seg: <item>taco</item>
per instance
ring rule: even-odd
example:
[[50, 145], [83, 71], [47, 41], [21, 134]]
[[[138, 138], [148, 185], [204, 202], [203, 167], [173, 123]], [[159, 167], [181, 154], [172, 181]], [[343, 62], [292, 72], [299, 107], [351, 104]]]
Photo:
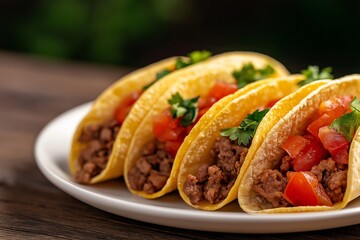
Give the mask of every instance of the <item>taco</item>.
[[[209, 109], [220, 109], [226, 102], [218, 101], [223, 97], [233, 93], [250, 83], [243, 91], [244, 93], [263, 84], [258, 79], [287, 75], [287, 71], [279, 62], [265, 55], [247, 52], [233, 52], [219, 55], [204, 63], [189, 68], [171, 76], [177, 81], [168, 78], [153, 86], [152, 91], [143, 95], [133, 109], [125, 123], [131, 131], [127, 135], [132, 137], [129, 145], [122, 145], [127, 150], [124, 168], [124, 178], [129, 190], [133, 193], [146, 198], [156, 198], [176, 189], [177, 183], [177, 175], [182, 157], [193, 137], [199, 133], [200, 129], [192, 129], [196, 124]], [[144, 112], [141, 107], [146, 103], [146, 99], [159, 96], [157, 102], [149, 112]], [[204, 123], [211, 120], [217, 114], [216, 110], [203, 119]], [[160, 93], [160, 87], [168, 89]], [[191, 132], [190, 136], [186, 137]]]
[[[330, 82], [324, 85], [320, 86], [303, 99], [298, 97], [305, 89], [301, 89], [287, 98], [294, 103], [280, 101], [269, 114], [277, 115], [282, 112], [282, 108], [290, 104], [292, 109], [286, 114], [271, 128], [264, 140], [253, 155], [251, 162], [242, 177], [238, 193], [238, 201], [243, 210], [250, 213], [277, 213], [333, 210], [343, 208], [352, 200], [360, 195], [360, 164], [360, 100], [360, 75], [351, 75]], [[267, 127], [265, 123], [259, 125], [259, 130]], [[302, 100], [296, 104], [297, 99]]]
[[[69, 158], [69, 166], [71, 174], [77, 182], [87, 184], [92, 184], [121, 176], [123, 172], [123, 161], [120, 161], [113, 148], [117, 143], [116, 138], [121, 129], [127, 115], [138, 98], [160, 79], [166, 78], [180, 69], [184, 68], [207, 59], [211, 54], [206, 51], [196, 51], [190, 54], [188, 58], [184, 57], [176, 57], [163, 60], [133, 72], [123, 77], [108, 88], [96, 99], [87, 115], [80, 122], [73, 137], [71, 150]], [[147, 111], [156, 101], [156, 95], [143, 106], [143, 111]]]

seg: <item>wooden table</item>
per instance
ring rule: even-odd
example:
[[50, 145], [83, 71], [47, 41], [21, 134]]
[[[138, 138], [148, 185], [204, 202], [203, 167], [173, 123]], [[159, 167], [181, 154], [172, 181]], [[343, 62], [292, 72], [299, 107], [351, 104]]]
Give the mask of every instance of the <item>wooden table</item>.
[[360, 225], [321, 231], [289, 234], [263, 235], [251, 235], [229, 234], [194, 231], [160, 226], [133, 220], [108, 213], [89, 206], [66, 194], [50, 183], [41, 173], [35, 163], [33, 149], [35, 140], [42, 127], [50, 120], [66, 110], [94, 99], [101, 91], [128, 71], [128, 69], [86, 64], [64, 62], [47, 61], [32, 57], [10, 53], [0, 52], [0, 101], [1, 111], [0, 140], [1, 144], [0, 153], [0, 239], [122, 239], [195, 239], [233, 239], [237, 238], [256, 239], [277, 239], [305, 237], [312, 239], [360, 239]]

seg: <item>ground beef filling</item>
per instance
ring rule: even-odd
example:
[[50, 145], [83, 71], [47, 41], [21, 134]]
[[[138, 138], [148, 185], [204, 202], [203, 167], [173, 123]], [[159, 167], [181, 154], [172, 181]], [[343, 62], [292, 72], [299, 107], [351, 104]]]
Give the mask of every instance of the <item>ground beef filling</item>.
[[236, 142], [232, 141], [225, 137], [221, 137], [216, 139], [215, 143], [211, 151], [211, 156], [212, 154], [214, 164], [212, 165], [204, 164], [199, 167], [198, 171], [195, 175], [189, 174], [184, 184], [184, 192], [189, 198], [191, 203], [194, 205], [205, 199], [211, 204], [215, 204], [226, 198], [237, 177], [248, 151], [248, 148], [244, 146], [239, 146]]
[[136, 161], [136, 165], [128, 172], [128, 179], [130, 186], [133, 190], [143, 191], [148, 194], [154, 193], [162, 189], [165, 185], [170, 175], [174, 159], [171, 155], [164, 150], [164, 143], [155, 140], [145, 145], [142, 151], [142, 156]]
[[317, 165], [312, 168], [311, 171], [317, 177], [319, 182], [321, 183], [325, 190], [327, 194], [330, 198], [333, 204], [342, 201], [346, 189], [347, 181], [347, 170], [348, 166], [343, 164], [339, 164], [330, 158], [326, 159], [328, 160], [323, 160]]
[[[284, 199], [283, 194], [288, 180], [286, 176], [286, 172], [291, 170], [291, 158], [288, 156], [284, 156], [282, 160], [279, 170], [274, 170], [268, 169], [261, 172], [254, 181], [253, 191], [273, 206], [271, 207], [286, 207], [292, 205]], [[347, 180], [347, 165], [338, 164], [330, 158], [323, 160], [317, 165], [312, 168], [310, 172], [314, 174], [318, 179], [319, 183], [321, 183], [333, 204], [342, 200], [345, 192]]]
[[81, 143], [86, 145], [81, 151], [79, 157], [79, 161], [80, 169], [75, 176], [75, 180], [80, 183], [89, 183], [92, 178], [100, 173], [106, 166], [113, 147], [114, 142], [118, 133], [120, 126], [116, 120], [110, 120], [100, 124], [92, 124], [85, 126], [78, 140]]

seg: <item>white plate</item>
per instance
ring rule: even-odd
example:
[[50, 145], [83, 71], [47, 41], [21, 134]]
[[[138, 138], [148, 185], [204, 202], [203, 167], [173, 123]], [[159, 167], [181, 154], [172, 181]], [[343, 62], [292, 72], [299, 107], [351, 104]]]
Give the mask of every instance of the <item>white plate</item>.
[[360, 223], [360, 199], [355, 200], [342, 210], [324, 212], [262, 215], [250, 215], [241, 211], [236, 201], [218, 211], [210, 212], [193, 209], [184, 203], [176, 192], [156, 200], [147, 200], [130, 194], [122, 180], [116, 180], [92, 186], [79, 185], [71, 179], [68, 169], [67, 162], [72, 136], [77, 124], [89, 109], [90, 104], [85, 104], [62, 114], [48, 124], [39, 135], [35, 147], [35, 153], [37, 164], [45, 176], [55, 185], [72, 196], [97, 208], [122, 216], [151, 223], [181, 228], [211, 231], [245, 233], [278, 233], [317, 230], [351, 225]]

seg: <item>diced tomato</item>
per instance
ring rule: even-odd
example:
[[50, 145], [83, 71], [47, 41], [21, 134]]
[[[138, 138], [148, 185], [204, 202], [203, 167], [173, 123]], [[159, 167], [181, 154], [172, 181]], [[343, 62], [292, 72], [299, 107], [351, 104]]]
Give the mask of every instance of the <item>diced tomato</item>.
[[204, 115], [205, 115], [205, 113], [210, 109], [208, 108], [203, 108], [202, 110], [201, 108], [198, 114], [197, 121]]
[[319, 135], [318, 135], [322, 144], [323, 144], [324, 148], [328, 150], [332, 155], [337, 153], [338, 151], [342, 149], [344, 145], [348, 145], [348, 143], [349, 143], [345, 137], [336, 130], [328, 126], [324, 126], [319, 129]]
[[326, 193], [322, 185], [318, 181], [317, 177], [313, 174], [309, 172], [288, 172], [287, 176], [289, 180], [285, 189], [284, 194], [284, 198], [288, 201], [293, 205], [298, 206], [313, 206], [322, 205], [331, 206], [332, 203], [329, 197]]
[[129, 113], [132, 107], [133, 106], [127, 106], [129, 107], [125, 107], [117, 108], [115, 112], [115, 118], [118, 123], [121, 124], [125, 121], [125, 119]]
[[168, 124], [170, 120], [169, 117], [171, 117], [169, 112], [168, 109], [166, 109], [160, 114], [154, 116], [153, 119], [153, 130], [155, 137], [161, 137], [165, 131]]
[[329, 126], [333, 121], [341, 116], [345, 113], [346, 110], [347, 109], [342, 106], [337, 106], [337, 107], [333, 109], [329, 112], [324, 113], [324, 114], [312, 122], [307, 128], [307, 129], [315, 138], [319, 139], [318, 135], [319, 131], [320, 128], [324, 126]]
[[329, 112], [338, 107], [341, 106], [345, 109], [348, 109], [350, 105], [352, 100], [353, 100], [353, 96], [346, 95], [346, 96], [337, 97], [333, 99], [327, 100], [321, 103], [318, 111], [320, 116], [324, 114], [325, 113]]
[[174, 159], [176, 155], [178, 150], [180, 147], [183, 141], [166, 141], [165, 146], [165, 151], [170, 154]]
[[179, 126], [180, 119], [173, 119], [170, 113], [169, 109], [165, 109], [162, 113], [154, 116], [153, 119], [153, 132], [155, 136], [159, 141], [163, 141], [176, 140], [180, 138], [186, 131], [186, 128]]
[[226, 96], [236, 92], [238, 89], [236, 84], [226, 83], [227, 82], [216, 81], [215, 84], [210, 90], [208, 94], [209, 97], [213, 97], [218, 100]]
[[141, 91], [133, 91], [123, 98], [123, 99], [116, 109], [114, 114], [114, 118], [121, 124], [123, 123], [126, 117], [130, 111], [135, 102], [136, 102], [142, 93]]
[[345, 145], [335, 153], [332, 155], [332, 159], [336, 162], [340, 164], [348, 164], [349, 154], [348, 155], [349, 144], [348, 144], [346, 145]]
[[310, 142], [310, 144], [306, 145], [299, 155], [293, 160], [292, 164], [295, 171], [309, 171], [315, 165], [316, 165], [328, 155], [328, 153], [324, 148], [321, 143], [321, 142], [316, 139], [315, 139]]
[[290, 137], [282, 144], [281, 143], [281, 148], [283, 148], [288, 154], [292, 159], [296, 158], [307, 145], [310, 144], [311, 141], [301, 136], [296, 135], [292, 136], [288, 136]]
[[200, 97], [198, 101], [198, 105], [199, 109], [205, 108], [209, 108], [218, 100], [215, 97], [207, 96], [203, 97]]
[[273, 100], [267, 103], [267, 105], [265, 106], [265, 110], [267, 108], [271, 108], [281, 99], [276, 99], [274, 100]]
[[180, 118], [175, 118], [177, 119], [172, 118], [172, 117], [169, 113], [169, 122], [168, 124], [169, 128], [173, 129], [178, 128], [181, 120]]
[[308, 133], [305, 133], [303, 137], [311, 141], [315, 139], [315, 138], [312, 134]]

